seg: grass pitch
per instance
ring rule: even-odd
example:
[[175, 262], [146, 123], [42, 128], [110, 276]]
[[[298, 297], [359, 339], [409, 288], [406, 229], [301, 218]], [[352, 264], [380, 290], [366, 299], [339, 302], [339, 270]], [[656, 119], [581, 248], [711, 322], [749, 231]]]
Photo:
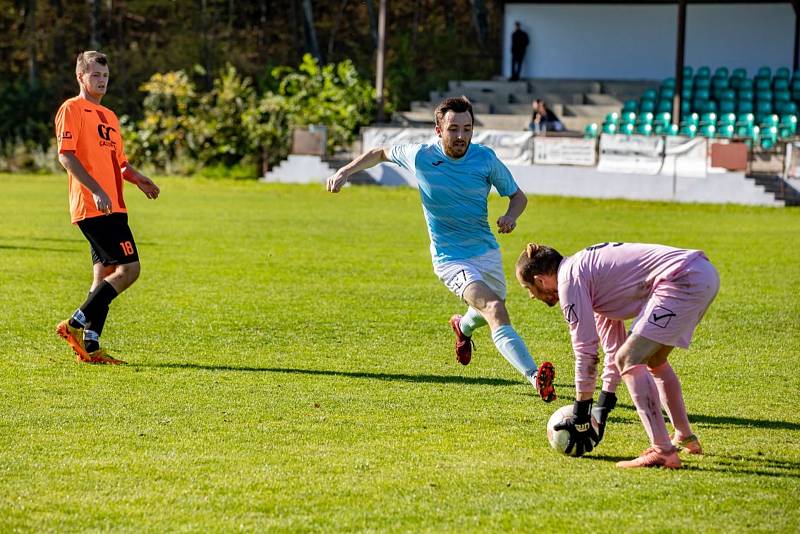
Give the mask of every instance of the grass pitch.
[[[131, 365], [121, 367], [80, 366], [52, 329], [83, 301], [90, 282], [90, 254], [81, 233], [69, 224], [65, 177], [4, 175], [0, 177], [0, 301], [3, 307], [0, 368], [0, 531], [396, 531], [465, 532], [516, 531], [602, 531], [797, 532], [800, 528], [800, 416], [798, 410], [800, 383], [800, 210], [533, 197], [514, 234], [499, 237], [509, 278], [509, 304], [512, 320], [538, 360], [551, 359], [556, 366], [559, 401], [546, 406], [493, 347], [487, 329], [476, 332], [477, 353], [467, 368], [454, 362], [448, 318], [463, 307], [433, 276], [418, 193], [410, 189], [349, 188], [336, 197], [316, 187], [161, 179], [162, 199], [150, 202], [129, 186], [126, 196], [142, 261], [141, 280], [113, 303], [102, 342]], [[573, 361], [566, 327], [558, 311], [530, 301], [513, 280], [513, 260], [529, 239], [552, 245], [565, 253], [608, 240], [655, 242], [704, 249], [721, 272], [722, 288], [688, 351], [674, 351], [671, 361], [682, 381], [690, 418], [708, 454], [686, 459], [683, 471], [619, 471], [613, 462], [637, 455], [648, 442], [623, 385], [603, 444], [587, 458], [557, 456], [546, 443], [545, 424], [554, 409], [573, 401]], [[507, 201], [491, 197], [490, 220], [503, 213]]]

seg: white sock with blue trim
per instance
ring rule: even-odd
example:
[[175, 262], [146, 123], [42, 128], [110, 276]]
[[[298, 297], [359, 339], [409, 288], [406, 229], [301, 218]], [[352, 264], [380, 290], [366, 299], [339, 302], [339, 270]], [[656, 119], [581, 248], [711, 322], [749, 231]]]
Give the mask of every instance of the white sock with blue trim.
[[538, 369], [524, 342], [511, 325], [503, 325], [492, 331], [492, 338], [494, 343], [498, 350], [509, 363], [530, 381], [534, 378]]
[[472, 307], [469, 307], [467, 311], [463, 316], [460, 322], [460, 328], [463, 334], [468, 337], [471, 337], [475, 329], [485, 326], [488, 324], [479, 311]]

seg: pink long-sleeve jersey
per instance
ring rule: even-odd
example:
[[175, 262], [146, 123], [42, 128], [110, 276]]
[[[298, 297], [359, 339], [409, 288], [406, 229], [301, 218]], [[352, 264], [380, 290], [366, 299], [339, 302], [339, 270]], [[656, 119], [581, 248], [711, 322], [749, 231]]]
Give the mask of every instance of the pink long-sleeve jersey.
[[681, 272], [682, 268], [699, 256], [704, 256], [703, 251], [679, 249], [661, 245], [611, 242], [595, 245], [563, 259], [558, 271], [558, 287], [559, 299], [565, 319], [569, 325], [574, 353], [576, 358], [575, 377], [577, 392], [593, 393], [597, 381], [598, 343], [602, 343], [605, 356], [603, 388], [613, 392], [621, 379], [613, 357], [627, 336], [623, 321], [637, 317], [646, 304], [654, 285], [661, 280], [668, 280]]

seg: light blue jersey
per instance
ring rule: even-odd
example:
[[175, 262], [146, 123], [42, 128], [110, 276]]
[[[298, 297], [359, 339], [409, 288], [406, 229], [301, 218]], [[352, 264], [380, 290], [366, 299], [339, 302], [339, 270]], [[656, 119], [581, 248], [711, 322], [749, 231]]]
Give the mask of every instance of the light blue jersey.
[[392, 147], [389, 159], [393, 162], [414, 173], [418, 181], [421, 200], [431, 242], [431, 252], [434, 263], [477, 257], [499, 247], [487, 221], [488, 215], [487, 197], [493, 185], [502, 197], [513, 195], [518, 188], [509, 170], [497, 157], [492, 149], [480, 144], [471, 144], [463, 157], [456, 159], [449, 157], [444, 153], [440, 142], [429, 144], [403, 144]]

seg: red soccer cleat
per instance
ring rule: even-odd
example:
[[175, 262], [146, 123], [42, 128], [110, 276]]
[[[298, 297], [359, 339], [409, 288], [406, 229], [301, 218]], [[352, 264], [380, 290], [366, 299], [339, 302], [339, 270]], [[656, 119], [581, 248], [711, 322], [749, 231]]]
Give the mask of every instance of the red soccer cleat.
[[463, 365], [467, 365], [470, 363], [474, 346], [471, 337], [465, 336], [462, 332], [460, 327], [461, 315], [456, 314], [452, 316], [449, 322], [456, 336], [455, 348], [456, 360]]
[[540, 396], [545, 402], [549, 403], [558, 398], [557, 397], [553, 383], [555, 376], [555, 372], [553, 364], [551, 362], [545, 361], [539, 366], [535, 381], [536, 388]]

